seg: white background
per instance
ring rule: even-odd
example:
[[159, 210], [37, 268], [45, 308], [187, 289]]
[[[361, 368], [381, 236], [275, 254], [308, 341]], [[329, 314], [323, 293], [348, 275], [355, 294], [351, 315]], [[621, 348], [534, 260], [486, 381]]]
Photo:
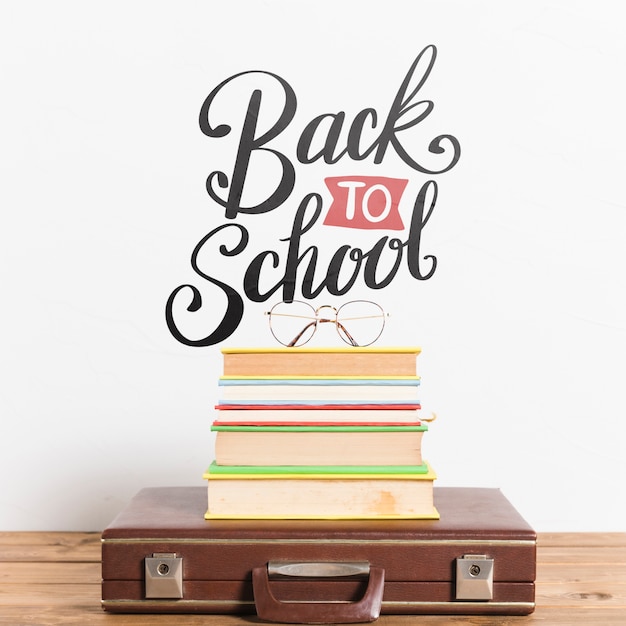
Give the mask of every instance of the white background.
[[[422, 404], [439, 415], [423, 442], [442, 485], [499, 487], [538, 531], [626, 531], [623, 484], [626, 227], [625, 122], [626, 13], [618, 2], [404, 2], [270, 1], [262, 2], [4, 2], [0, 7], [0, 206], [1, 338], [0, 349], [0, 530], [101, 530], [141, 487], [163, 485], [203, 485], [202, 473], [212, 458], [211, 420], [221, 366], [220, 346], [193, 349], [174, 341], [164, 322], [165, 301], [176, 286], [193, 282], [219, 310], [220, 298], [192, 271], [188, 260], [197, 241], [226, 219], [204, 191], [205, 178], [214, 168], [227, 170], [235, 141], [208, 140], [198, 128], [199, 109], [209, 92], [226, 77], [252, 68], [274, 72], [289, 81], [299, 98], [296, 120], [277, 145], [294, 159], [298, 129], [319, 113], [347, 111], [348, 117], [371, 105], [383, 116], [415, 56], [428, 44], [436, 44], [439, 58], [421, 94], [436, 105], [423, 127], [424, 138], [447, 132], [460, 139], [463, 155], [454, 169], [437, 177], [440, 199], [423, 235], [422, 254], [436, 254], [439, 265], [431, 281], [415, 281], [403, 265], [389, 288], [371, 292], [358, 283], [348, 296], [373, 298], [392, 313], [382, 343], [421, 345]], [[253, 255], [288, 235], [293, 212], [304, 193], [321, 190], [324, 175], [412, 175], [391, 155], [380, 167], [369, 162], [300, 166], [294, 197], [275, 215], [238, 220], [251, 230], [250, 250], [232, 262], [213, 256], [220, 277], [241, 291], [242, 274]], [[224, 345], [273, 345], [262, 314], [269, 304], [246, 302], [245, 320]], [[306, 240], [332, 254], [347, 233], [327, 227], [327, 238]], [[414, 175], [412, 194], [426, 179]], [[324, 292], [318, 303], [337, 301]]]

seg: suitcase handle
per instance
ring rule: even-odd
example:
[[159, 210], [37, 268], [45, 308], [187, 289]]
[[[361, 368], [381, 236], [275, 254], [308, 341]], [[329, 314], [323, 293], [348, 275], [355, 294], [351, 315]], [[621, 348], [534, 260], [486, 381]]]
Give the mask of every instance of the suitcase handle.
[[276, 599], [270, 588], [269, 576], [267, 566], [260, 566], [252, 569], [252, 577], [254, 598], [257, 614], [259, 618], [266, 621], [299, 624], [340, 624], [366, 622], [372, 622], [380, 616], [384, 586], [384, 568], [370, 567], [368, 585], [363, 597], [358, 602], [283, 602]]

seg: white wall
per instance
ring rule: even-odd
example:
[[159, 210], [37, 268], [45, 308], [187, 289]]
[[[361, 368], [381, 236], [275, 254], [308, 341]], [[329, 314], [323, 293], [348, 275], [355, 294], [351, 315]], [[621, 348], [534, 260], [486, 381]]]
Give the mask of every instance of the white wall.
[[[372, 292], [359, 282], [348, 297], [371, 297], [392, 313], [383, 343], [421, 345], [422, 403], [439, 415], [424, 441], [425, 453], [439, 474], [438, 485], [499, 486], [537, 531], [626, 531], [626, 513], [615, 488], [625, 479], [623, 450], [626, 259], [625, 120], [626, 13], [617, 2], [528, 1], [524, 2], [295, 2], [272, 0], [265, 2], [20, 2], [0, 6], [0, 203], [3, 215], [1, 237], [0, 529], [101, 530], [137, 490], [148, 485], [203, 485], [201, 475], [212, 456], [209, 428], [221, 364], [220, 346], [193, 349], [174, 340], [164, 321], [165, 300], [178, 285], [193, 282], [220, 308], [222, 300], [191, 270], [189, 259], [196, 242], [226, 219], [209, 199], [203, 183], [211, 170], [226, 166], [236, 144], [207, 139], [198, 128], [199, 107], [216, 84], [238, 72], [258, 68], [283, 76], [298, 94], [297, 119], [278, 144], [293, 157], [297, 128], [319, 113], [375, 107], [382, 115], [418, 52], [432, 42], [439, 55], [422, 95], [436, 104], [424, 127], [424, 137], [449, 132], [460, 140], [463, 155], [455, 168], [437, 177], [440, 198], [422, 239], [422, 254], [437, 255], [438, 269], [429, 281], [415, 281], [403, 265], [389, 288]], [[320, 191], [324, 175], [346, 174], [409, 175], [416, 190], [427, 178], [409, 173], [392, 154], [378, 170], [370, 161], [299, 167], [297, 190], [279, 215], [240, 216], [252, 234], [250, 248], [236, 259], [210, 259], [219, 276], [241, 291], [242, 273], [254, 254], [280, 245], [300, 198], [308, 191]], [[262, 313], [270, 303], [246, 303], [244, 320], [224, 345], [272, 345]], [[306, 240], [332, 254], [347, 234], [328, 227], [323, 239]], [[324, 293], [317, 302], [341, 301]]]

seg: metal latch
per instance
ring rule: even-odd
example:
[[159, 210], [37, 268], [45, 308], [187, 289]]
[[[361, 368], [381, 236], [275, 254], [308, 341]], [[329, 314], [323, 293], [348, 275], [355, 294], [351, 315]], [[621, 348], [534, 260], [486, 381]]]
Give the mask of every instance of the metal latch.
[[491, 600], [493, 596], [493, 578], [494, 560], [484, 555], [465, 555], [456, 559], [456, 600]]
[[148, 599], [179, 599], [183, 597], [183, 578], [182, 574], [183, 570], [183, 559], [174, 553], [153, 553], [152, 557], [145, 557], [145, 597]]

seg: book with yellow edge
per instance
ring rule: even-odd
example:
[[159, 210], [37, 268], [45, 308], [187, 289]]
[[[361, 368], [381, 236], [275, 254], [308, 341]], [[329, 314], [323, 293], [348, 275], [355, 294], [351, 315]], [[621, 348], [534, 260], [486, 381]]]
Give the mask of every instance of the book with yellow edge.
[[438, 519], [439, 515], [434, 505], [433, 485], [436, 475], [427, 463], [417, 466], [264, 466], [219, 466], [214, 461], [203, 476], [208, 482], [208, 508], [205, 519]]
[[287, 348], [223, 348], [223, 376], [319, 376], [323, 377], [334, 376], [416, 376], [416, 358], [421, 351], [419, 347], [370, 347], [324, 348], [304, 347]]

